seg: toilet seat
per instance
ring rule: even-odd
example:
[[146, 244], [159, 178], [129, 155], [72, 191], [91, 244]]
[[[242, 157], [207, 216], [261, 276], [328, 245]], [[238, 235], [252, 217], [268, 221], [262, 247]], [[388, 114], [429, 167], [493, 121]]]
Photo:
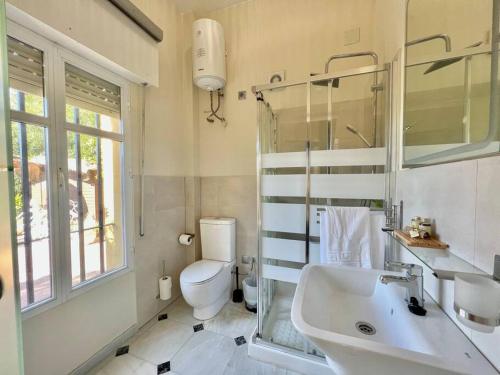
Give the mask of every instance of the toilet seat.
[[180, 276], [180, 282], [188, 284], [202, 284], [207, 282], [213, 279], [220, 273], [224, 266], [225, 262], [209, 260], [201, 260], [193, 263], [187, 267], [183, 270]]

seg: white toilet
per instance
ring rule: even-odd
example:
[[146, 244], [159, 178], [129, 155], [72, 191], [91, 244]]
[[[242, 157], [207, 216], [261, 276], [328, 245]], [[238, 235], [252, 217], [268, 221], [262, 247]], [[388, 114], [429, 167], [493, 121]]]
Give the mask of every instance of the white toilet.
[[236, 220], [232, 218], [219, 218], [209, 217], [200, 219], [202, 255], [203, 259], [190, 265], [183, 270], [180, 276], [180, 283], [183, 296], [187, 303], [194, 308], [193, 315], [196, 319], [203, 320], [209, 319], [215, 316], [229, 299], [231, 294], [231, 270], [235, 263], [235, 228]]

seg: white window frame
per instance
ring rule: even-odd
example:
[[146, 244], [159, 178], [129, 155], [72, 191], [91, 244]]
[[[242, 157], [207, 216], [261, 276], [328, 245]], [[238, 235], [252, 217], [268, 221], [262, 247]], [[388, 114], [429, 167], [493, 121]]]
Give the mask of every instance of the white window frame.
[[[109, 281], [133, 271], [133, 185], [130, 118], [131, 120], [130, 91], [130, 82], [119, 76], [73, 52], [67, 50], [39, 35], [8, 19], [7, 23], [8, 35], [43, 51], [44, 57], [44, 88], [47, 118], [11, 110], [13, 122], [18, 121], [40, 125], [47, 129], [49, 142], [47, 153], [49, 172], [48, 178], [49, 190], [49, 214], [50, 226], [52, 297], [29, 306], [22, 310], [23, 321], [61, 304]], [[83, 134], [98, 136], [122, 142], [121, 165], [122, 195], [122, 228], [124, 259], [123, 266], [72, 287], [70, 238], [69, 229], [69, 213], [67, 209], [68, 196], [67, 185], [67, 130], [77, 131]], [[65, 66], [66, 62], [121, 87], [121, 135], [89, 127], [66, 123], [65, 104]]]

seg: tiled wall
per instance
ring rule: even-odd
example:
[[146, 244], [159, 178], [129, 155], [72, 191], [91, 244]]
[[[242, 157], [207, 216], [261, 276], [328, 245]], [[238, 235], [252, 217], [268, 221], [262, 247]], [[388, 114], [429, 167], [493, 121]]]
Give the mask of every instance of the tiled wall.
[[[246, 176], [201, 177], [201, 216], [218, 216], [233, 217], [237, 219], [236, 236], [236, 247], [238, 264], [241, 264], [241, 255], [249, 255], [257, 257], [257, 239], [256, 200], [257, 192], [256, 175], [248, 175]], [[242, 272], [247, 272], [244, 266]]]
[[[490, 274], [493, 270], [493, 256], [500, 253], [500, 156], [401, 171], [397, 177], [398, 200], [404, 200], [404, 220], [407, 224], [412, 216], [417, 216], [433, 218], [436, 223], [436, 232], [442, 240], [450, 245], [450, 250], [459, 256]], [[496, 328], [494, 334], [484, 334], [462, 327], [464, 331], [497, 368], [500, 369], [500, 328]], [[427, 271], [426, 289], [444, 308], [450, 316], [454, 316], [453, 307], [453, 282], [437, 281]]]
[[[193, 250], [178, 244], [178, 236], [186, 230], [186, 177], [145, 176], [144, 185], [144, 236], [140, 237], [137, 232], [135, 244], [135, 261], [138, 319], [139, 327], [145, 323], [180, 294], [179, 275], [187, 264], [188, 254]], [[173, 278], [172, 299], [168, 301], [157, 300], [158, 290], [158, 281], [162, 274], [164, 259], [166, 264], [166, 273]], [[136, 220], [139, 220], [139, 200], [137, 187], [136, 192]]]
[[[201, 258], [201, 241], [199, 233], [199, 218], [203, 216], [218, 216], [235, 217], [237, 221], [236, 245], [238, 262], [241, 267], [241, 255], [257, 256], [256, 213], [256, 176], [190, 177], [145, 176], [144, 187], [144, 216], [145, 234], [142, 238], [136, 233], [135, 254], [135, 267], [137, 278], [137, 300], [138, 320], [140, 327], [177, 297], [181, 295], [179, 280], [180, 273], [188, 265]], [[173, 278], [172, 300], [162, 301], [156, 298], [158, 293], [158, 280], [161, 276], [164, 259], [166, 263], [166, 273]], [[179, 233], [195, 233], [195, 243], [189, 247], [179, 245], [177, 241]], [[136, 178], [136, 220], [139, 221], [139, 193], [138, 178]], [[244, 273], [249, 269], [243, 266], [240, 272]]]

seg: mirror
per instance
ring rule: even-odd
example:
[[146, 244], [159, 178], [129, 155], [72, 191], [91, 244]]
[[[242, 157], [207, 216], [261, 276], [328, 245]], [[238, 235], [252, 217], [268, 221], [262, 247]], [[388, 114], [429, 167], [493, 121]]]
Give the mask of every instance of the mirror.
[[403, 167], [414, 167], [492, 155], [500, 152], [499, 123], [500, 98], [498, 57], [499, 23], [498, 11], [500, 0], [408, 0], [406, 32], [406, 54], [403, 133]]

